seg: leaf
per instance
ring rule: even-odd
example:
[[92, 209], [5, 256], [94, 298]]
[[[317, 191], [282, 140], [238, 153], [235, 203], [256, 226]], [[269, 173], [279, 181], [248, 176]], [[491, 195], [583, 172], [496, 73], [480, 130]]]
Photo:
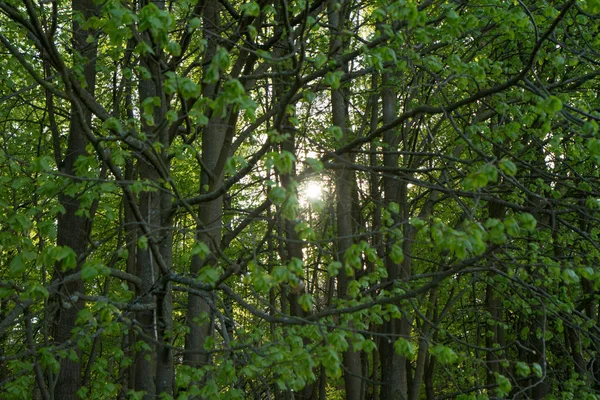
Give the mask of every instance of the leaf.
[[188, 23], [188, 31], [190, 32], [196, 29], [200, 28], [200, 27], [202, 23], [201, 19], [197, 17], [190, 19], [190, 21]]
[[145, 236], [141, 236], [140, 238], [139, 236], [137, 243], [139, 248], [143, 250], [146, 250], [148, 247], [148, 238]]
[[27, 290], [24, 296], [22, 296], [26, 299], [37, 300], [41, 300], [46, 299], [49, 297], [49, 293], [47, 289], [41, 284], [36, 282], [31, 285]]
[[343, 133], [342, 129], [338, 126], [332, 126], [328, 128], [326, 132], [334, 137], [336, 141], [340, 142], [343, 138]]
[[298, 297], [298, 303], [305, 312], [309, 312], [312, 308], [313, 304], [313, 300], [312, 295], [308, 294], [303, 294]]
[[96, 265], [90, 262], [85, 262], [81, 270], [81, 279], [85, 281], [90, 281], [100, 275], [99, 271], [96, 267]]
[[588, 135], [593, 136], [597, 134], [599, 128], [597, 122], [593, 120], [584, 123], [582, 127], [582, 130], [585, 135]]
[[496, 377], [496, 383], [498, 386], [497, 391], [499, 396], [503, 397], [508, 395], [510, 392], [512, 388], [512, 386], [508, 378], [501, 374], [497, 374]]
[[424, 221], [418, 217], [413, 217], [409, 219], [409, 222], [414, 228], [418, 230], [422, 229], [425, 225], [425, 221]]
[[567, 269], [563, 269], [561, 276], [563, 280], [566, 284], [575, 284], [579, 283], [580, 279], [579, 277], [574, 270], [570, 268], [565, 268]]
[[399, 264], [403, 262], [404, 260], [404, 254], [401, 246], [397, 244], [394, 244], [391, 249], [390, 253], [389, 254], [390, 258], [395, 264]]
[[338, 275], [341, 268], [342, 268], [342, 264], [340, 262], [336, 261], [333, 262], [332, 262], [328, 265], [327, 269], [329, 277], [334, 277]]
[[240, 8], [242, 15], [248, 17], [256, 17], [260, 16], [260, 6], [254, 1], [250, 1], [250, 2], [243, 4]]
[[528, 364], [527, 364], [523, 362], [517, 362], [515, 366], [515, 370], [517, 375], [522, 377], [526, 377], [530, 375], [531, 373], [531, 369]]
[[315, 68], [320, 69], [326, 63], [328, 59], [326, 55], [322, 53], [317, 54], [317, 55], [314, 60]]
[[203, 261], [211, 252], [209, 248], [205, 243], [200, 241], [196, 241], [192, 247], [191, 252], [192, 255], [196, 255], [202, 259]]
[[539, 363], [533, 363], [531, 367], [531, 368], [533, 372], [538, 378], [542, 378], [543, 375], [543, 371]]
[[498, 165], [501, 170], [507, 175], [509, 176], [513, 176], [517, 173], [517, 168], [515, 164], [511, 161], [507, 159], [504, 159], [500, 160]]
[[535, 218], [531, 214], [527, 213], [523, 213], [518, 216], [521, 228], [527, 231], [531, 231], [535, 230], [537, 222]]
[[9, 265], [9, 272], [12, 277], [14, 277], [18, 276], [23, 273], [26, 269], [26, 265], [25, 260], [22, 254], [21, 253], [14, 256]]
[[283, 151], [280, 153], [275, 153], [274, 158], [274, 165], [278, 172], [285, 174], [290, 174], [293, 170], [294, 164], [296, 160], [295, 156], [291, 152], [287, 151]]
[[322, 171], [324, 167], [323, 168], [323, 163], [319, 160], [313, 158], [307, 157], [304, 161], [314, 172], [318, 173]]
[[166, 50], [170, 55], [177, 57], [181, 55], [181, 49], [180, 44], [174, 41], [169, 41], [167, 45]]
[[277, 205], [281, 205], [285, 200], [287, 195], [285, 190], [281, 187], [277, 186], [278, 187], [273, 187], [269, 192], [268, 196], [271, 201], [275, 204]]
[[452, 364], [458, 361], [458, 355], [450, 348], [443, 345], [439, 344], [429, 349], [430, 353], [442, 364]]
[[470, 174], [463, 180], [463, 185], [465, 189], [471, 190], [475, 190], [484, 187], [488, 184], [489, 179], [487, 175], [481, 170]]
[[600, 139], [598, 139], [592, 138], [587, 141], [586, 146], [592, 156], [600, 155]]
[[302, 94], [306, 102], [310, 104], [311, 103], [316, 99], [316, 95], [313, 91], [309, 90], [305, 90]]
[[343, 71], [336, 71], [332, 72], [328, 72], [326, 75], [324, 80], [326, 85], [330, 86], [334, 90], [339, 88], [341, 83], [341, 79], [343, 76]]
[[201, 282], [206, 284], [213, 285], [219, 280], [220, 276], [218, 269], [211, 266], [205, 266], [199, 271], [197, 279]]
[[556, 113], [562, 110], [563, 107], [562, 102], [558, 97], [554, 96], [549, 96], [544, 102], [544, 106], [545, 110], [550, 112], [552, 113]]
[[416, 349], [415, 345], [408, 340], [404, 338], [398, 338], [394, 343], [394, 349], [396, 353], [411, 360], [415, 357], [416, 353]]

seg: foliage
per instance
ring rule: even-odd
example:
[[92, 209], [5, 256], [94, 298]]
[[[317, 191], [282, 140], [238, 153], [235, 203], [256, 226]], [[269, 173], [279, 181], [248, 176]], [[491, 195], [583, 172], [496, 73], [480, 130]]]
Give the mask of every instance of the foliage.
[[[600, 4], [596, 1], [318, 1], [30, 1], [0, 1], [0, 378], [0, 398], [172, 399], [315, 398], [381, 399], [592, 398], [600, 397], [599, 320], [600, 253], [599, 120]], [[303, 190], [318, 183], [318, 199]]]

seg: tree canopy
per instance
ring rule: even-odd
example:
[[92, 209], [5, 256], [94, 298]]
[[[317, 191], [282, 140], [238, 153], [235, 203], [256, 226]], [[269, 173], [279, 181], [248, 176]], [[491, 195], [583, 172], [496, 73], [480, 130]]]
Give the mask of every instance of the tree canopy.
[[600, 399], [600, 135], [600, 1], [279, 0], [0, 0], [0, 398], [5, 399], [353, 399]]

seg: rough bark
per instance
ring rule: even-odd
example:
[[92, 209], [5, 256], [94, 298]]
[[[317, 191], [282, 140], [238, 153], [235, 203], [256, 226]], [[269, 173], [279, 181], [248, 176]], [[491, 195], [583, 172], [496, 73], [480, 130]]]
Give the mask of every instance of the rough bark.
[[[75, 273], [80, 270], [88, 244], [91, 222], [83, 215], [77, 215], [80, 205], [78, 198], [61, 193], [58, 199], [66, 212], [58, 216], [57, 227], [57, 245], [70, 247], [76, 254], [78, 261], [77, 267], [67, 273]], [[91, 113], [84, 108], [82, 112], [77, 111], [78, 107], [72, 104], [68, 139], [66, 152], [62, 160], [57, 160], [60, 172], [68, 176], [76, 176], [75, 163], [78, 157], [86, 154], [86, 141], [84, 132], [85, 126], [91, 125]], [[56, 343], [63, 343], [69, 340], [76, 321], [78, 312], [85, 305], [80, 299], [71, 305], [70, 295], [76, 292], [84, 293], [84, 286], [82, 280], [76, 280], [63, 286], [59, 294], [59, 302], [61, 306], [55, 318], [55, 325], [53, 331], [53, 336]], [[90, 33], [82, 28], [79, 23], [73, 21], [72, 50], [85, 58], [83, 73], [88, 92], [93, 95], [95, 87], [95, 60], [97, 52], [97, 41], [87, 44], [86, 39]], [[60, 361], [60, 369], [54, 389], [54, 397], [63, 400], [77, 399], [76, 393], [81, 386], [81, 365], [79, 361], [75, 361], [65, 358]], [[93, 0], [73, 0], [72, 5], [73, 12], [79, 12], [87, 19], [97, 13], [97, 7]], [[62, 279], [67, 272], [61, 271], [58, 266], [53, 279]]]

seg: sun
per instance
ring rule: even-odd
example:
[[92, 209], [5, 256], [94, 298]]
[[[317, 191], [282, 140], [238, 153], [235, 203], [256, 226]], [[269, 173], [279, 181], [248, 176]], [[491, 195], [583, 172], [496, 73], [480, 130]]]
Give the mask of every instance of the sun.
[[322, 188], [321, 184], [317, 182], [312, 181], [306, 183], [303, 190], [305, 198], [310, 201], [313, 201], [320, 200], [322, 196]]

